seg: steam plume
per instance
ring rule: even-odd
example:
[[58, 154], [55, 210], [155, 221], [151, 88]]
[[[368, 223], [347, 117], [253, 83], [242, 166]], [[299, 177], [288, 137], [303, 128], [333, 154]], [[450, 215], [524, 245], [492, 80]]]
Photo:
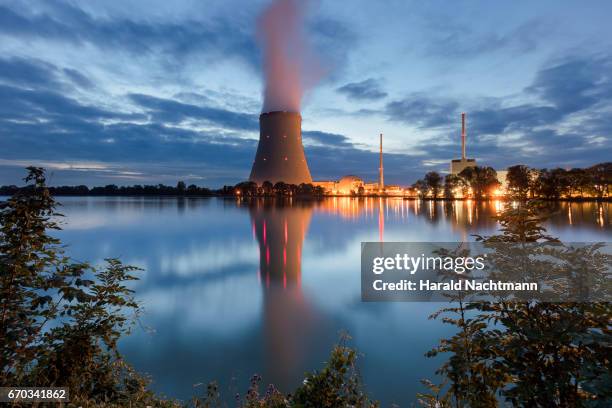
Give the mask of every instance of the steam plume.
[[319, 77], [316, 59], [311, 52], [304, 34], [306, 0], [274, 0], [259, 18], [257, 32], [259, 41], [263, 51], [265, 80], [263, 112], [278, 111], [300, 112], [301, 99], [305, 90], [315, 84]]

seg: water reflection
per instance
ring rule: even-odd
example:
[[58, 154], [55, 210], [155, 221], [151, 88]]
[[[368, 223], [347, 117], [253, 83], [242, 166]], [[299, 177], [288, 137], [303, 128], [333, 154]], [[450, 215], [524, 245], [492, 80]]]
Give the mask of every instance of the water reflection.
[[253, 228], [259, 247], [259, 265], [258, 276], [263, 292], [263, 331], [265, 360], [264, 378], [268, 381], [273, 382], [282, 389], [288, 389], [297, 382], [296, 374], [304, 364], [307, 355], [312, 352], [308, 339], [317, 329], [317, 316], [311, 304], [303, 295], [301, 287], [301, 258], [303, 242], [312, 217], [313, 205], [309, 202], [302, 202], [292, 205], [281, 200], [261, 199], [249, 202], [249, 212]]
[[[360, 242], [365, 241], [446, 241], [473, 240], [473, 234], [493, 234], [499, 226], [492, 217], [501, 211], [502, 202], [447, 201], [427, 202], [397, 198], [355, 198], [337, 197], [311, 202], [282, 202], [271, 200], [238, 201], [234, 199], [80, 198], [61, 198], [66, 225], [60, 236], [69, 246], [69, 254], [80, 260], [98, 261], [111, 255], [146, 268], [134, 289], [147, 310], [142, 323], [156, 331], [152, 334], [138, 330], [121, 344], [121, 349], [136, 368], [153, 376], [155, 391], [186, 399], [194, 394], [193, 383], [217, 380], [230, 400], [236, 390], [245, 390], [250, 374], [261, 373], [265, 382], [274, 382], [288, 392], [299, 383], [304, 371], [319, 368], [341, 329], [349, 330], [358, 349], [365, 355], [362, 373], [371, 392], [387, 406], [396, 401], [408, 406], [419, 389], [419, 378], [432, 377], [438, 363], [422, 356], [449, 328], [426, 318], [438, 307], [432, 303], [398, 304], [367, 304], [360, 302]], [[556, 203], [546, 225], [550, 234], [566, 241], [606, 241], [610, 235], [610, 203]]]

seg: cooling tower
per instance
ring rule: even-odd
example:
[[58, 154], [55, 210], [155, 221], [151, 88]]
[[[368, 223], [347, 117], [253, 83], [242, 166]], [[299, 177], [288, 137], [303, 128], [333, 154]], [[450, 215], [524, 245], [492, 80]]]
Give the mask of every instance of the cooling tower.
[[301, 136], [301, 117], [299, 113], [275, 111], [261, 114], [259, 119], [260, 127], [260, 137], [257, 151], [250, 176], [250, 180], [260, 185], [265, 181], [275, 183], [280, 181], [290, 184], [313, 183], [305, 156]]

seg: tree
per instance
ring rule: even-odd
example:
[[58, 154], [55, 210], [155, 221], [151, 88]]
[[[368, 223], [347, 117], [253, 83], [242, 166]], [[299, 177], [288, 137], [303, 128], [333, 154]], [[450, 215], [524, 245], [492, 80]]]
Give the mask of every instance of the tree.
[[301, 183], [298, 187], [298, 193], [302, 195], [306, 195], [309, 196], [313, 195], [314, 189], [314, 188], [313, 184], [309, 183]]
[[269, 181], [264, 181], [261, 187], [263, 195], [267, 196], [273, 194], [274, 187], [272, 183]]
[[139, 308], [125, 282], [136, 278], [132, 274], [137, 268], [125, 266], [117, 259], [108, 259], [105, 268], [97, 269], [85, 263], [73, 261], [65, 255], [60, 240], [49, 235], [49, 231], [60, 229], [55, 219], [62, 216], [56, 210], [57, 204], [46, 186], [44, 169], [29, 166], [25, 180], [28, 185], [0, 205], [0, 385], [17, 384], [24, 386], [70, 386], [71, 402], [94, 400], [128, 404], [157, 405], [151, 393], [145, 390], [147, 381], [131, 369], [122, 359], [117, 349], [117, 340], [128, 331]]
[[423, 198], [427, 196], [428, 184], [423, 180], [420, 179], [413, 183], [412, 187], [416, 190], [417, 194], [420, 198]]
[[548, 199], [557, 199], [567, 192], [567, 188], [569, 185], [565, 170], [560, 168], [551, 170], [541, 169], [536, 180], [536, 191], [540, 197]]
[[531, 184], [531, 175], [529, 167], [524, 165], [516, 165], [508, 168], [507, 178], [508, 190], [511, 197], [521, 200], [527, 199], [529, 195]]
[[277, 195], [285, 196], [289, 196], [291, 192], [291, 188], [289, 184], [279, 181], [274, 186], [274, 190]]
[[184, 181], [178, 181], [176, 188], [178, 194], [184, 194], [184, 193], [186, 190], [186, 185]]
[[234, 189], [236, 193], [245, 196], [256, 196], [258, 193], [258, 188], [257, 183], [256, 183], [252, 181], [246, 181], [236, 184], [236, 185]]
[[573, 193], [577, 193], [578, 197], [582, 198], [584, 194], [584, 191], [588, 189], [589, 185], [589, 178], [588, 173], [584, 169], [578, 168], [574, 168], [567, 172], [568, 185], [568, 189], [569, 197], [571, 198]]
[[[609, 322], [612, 317], [612, 305], [608, 302], [577, 303], [573, 302], [555, 303], [498, 297], [492, 302], [465, 303], [460, 293], [453, 300], [458, 306], [446, 308], [434, 314], [433, 318], [444, 315], [443, 321], [457, 327], [458, 333], [443, 341], [427, 355], [433, 356], [443, 353], [452, 353], [439, 371], [450, 383], [447, 388], [426, 382], [433, 393], [422, 395], [421, 399], [429, 406], [477, 407], [482, 406], [493, 407], [498, 405], [498, 395], [513, 407], [576, 407], [607, 406], [611, 402], [609, 367], [611, 363], [607, 350], [612, 339], [609, 329]], [[548, 236], [542, 224], [544, 207], [538, 201], [522, 199], [515, 205], [508, 203], [498, 219], [501, 225], [501, 234], [477, 238], [492, 250], [488, 259], [527, 276], [535, 270], [545, 270], [547, 275], [554, 270], [575, 273], [576, 266], [591, 273], [600, 274], [603, 281], [612, 263], [612, 257], [598, 251], [599, 243], [578, 248], [559, 246], [544, 246], [546, 252], [540, 252], [541, 246], [527, 245], [536, 242], [558, 242], [555, 238]], [[538, 255], [543, 253], [560, 261], [554, 269]], [[562, 286], [560, 291], [564, 296], [567, 289]], [[571, 292], [577, 285], [567, 285]]]
[[499, 180], [498, 182], [496, 172], [492, 167], [470, 166], [461, 171], [459, 175], [464, 181], [467, 184], [471, 187], [473, 193], [477, 199], [482, 199], [487, 194], [491, 194], [491, 191], [500, 185]]
[[331, 353], [330, 359], [322, 370], [308, 373], [302, 384], [294, 393], [292, 397], [292, 406], [297, 407], [345, 407], [378, 408], [379, 404], [370, 400], [366, 393], [357, 369], [357, 352], [344, 344], [348, 338], [344, 337], [339, 344], [335, 346]]
[[434, 199], [438, 197], [441, 185], [442, 177], [437, 172], [433, 171], [432, 172], [428, 172], [425, 176], [424, 180]]
[[444, 194], [447, 199], [455, 198], [455, 191], [462, 187], [462, 179], [456, 175], [449, 174], [444, 177]]
[[596, 196], [600, 199], [606, 196], [608, 196], [609, 192], [610, 185], [612, 185], [612, 162], [598, 164], [587, 169], [587, 173], [590, 181], [590, 185]]

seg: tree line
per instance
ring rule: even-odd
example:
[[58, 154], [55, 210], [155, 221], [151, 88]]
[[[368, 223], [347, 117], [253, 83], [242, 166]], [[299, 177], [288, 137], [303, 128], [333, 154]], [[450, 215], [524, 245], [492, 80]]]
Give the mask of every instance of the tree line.
[[252, 181], [245, 181], [234, 186], [233, 191], [233, 195], [239, 196], [260, 197], [282, 196], [286, 197], [291, 196], [323, 196], [325, 192], [321, 186], [316, 186], [310, 183], [302, 183], [298, 185], [294, 184], [290, 184], [282, 182], [278, 182], [274, 184], [269, 181], [265, 181], [260, 185]]
[[501, 184], [497, 173], [492, 167], [484, 166], [475, 166], [466, 168], [458, 174], [449, 174], [444, 177], [435, 171], [429, 172], [423, 178], [416, 181], [412, 186], [421, 198], [438, 198], [453, 199], [463, 197], [468, 197], [480, 199], [501, 195], [509, 196], [519, 192], [530, 198], [539, 198], [551, 200], [562, 199], [580, 199], [591, 198], [602, 199], [610, 197], [610, 187], [612, 183], [612, 162], [605, 162], [586, 168], [575, 168], [567, 170], [561, 168], [549, 169], [537, 169], [522, 165], [511, 166], [507, 169], [505, 191], [500, 191]]
[[[251, 181], [241, 182], [233, 186], [227, 185], [219, 189], [211, 189], [191, 184], [187, 186], [183, 181], [179, 181], [175, 187], [162, 184], [150, 185], [119, 186], [112, 184], [90, 188], [86, 185], [46, 187], [53, 196], [179, 196], [196, 197], [219, 196], [320, 196], [324, 195], [324, 188], [308, 183], [303, 183], [298, 185], [281, 182], [273, 183], [266, 181], [260, 185]], [[0, 195], [12, 196], [25, 188], [13, 185], [0, 186]]]
[[[204, 187], [200, 187], [194, 184], [186, 185], [183, 181], [179, 181], [175, 187], [162, 184], [150, 185], [118, 186], [113, 184], [89, 188], [87, 185], [47, 187], [50, 193], [56, 196], [210, 196], [222, 193], [223, 189], [218, 190], [214, 190]], [[10, 196], [23, 189], [15, 185], [0, 186], [0, 195], [5, 195]]]

